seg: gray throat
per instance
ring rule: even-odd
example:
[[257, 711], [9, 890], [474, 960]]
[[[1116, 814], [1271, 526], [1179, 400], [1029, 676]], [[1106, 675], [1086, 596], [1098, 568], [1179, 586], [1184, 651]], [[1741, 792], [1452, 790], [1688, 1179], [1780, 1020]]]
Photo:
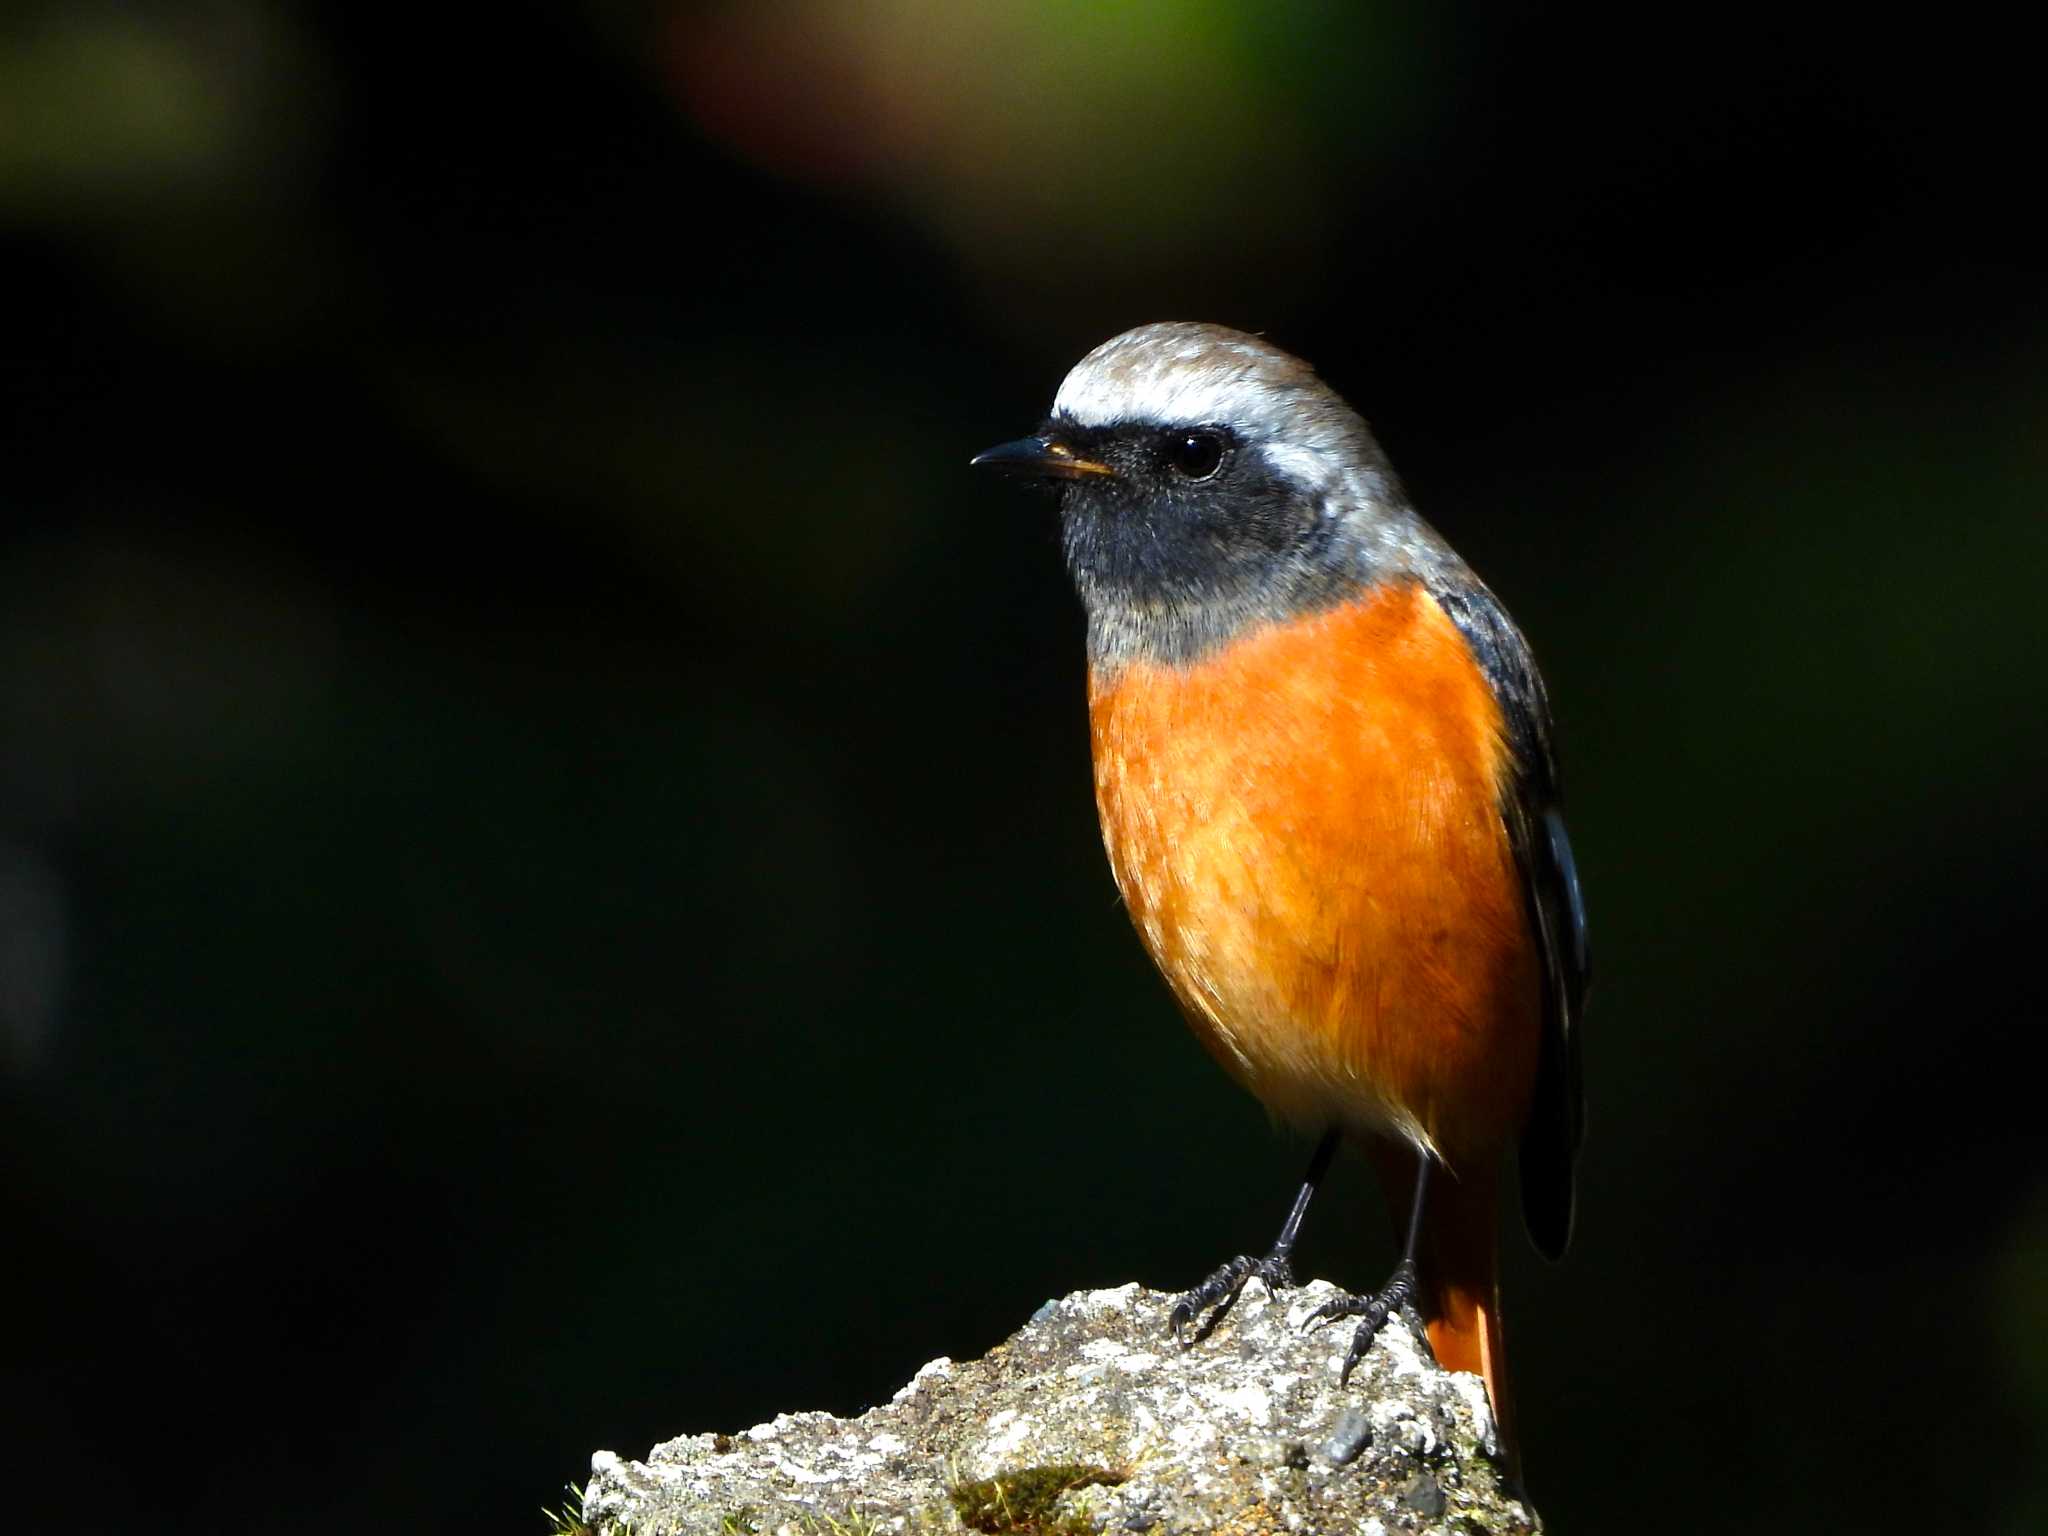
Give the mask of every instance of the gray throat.
[[1086, 614], [1090, 668], [1114, 671], [1133, 664], [1188, 665], [1218, 653], [1235, 640], [1258, 629], [1333, 609], [1383, 582], [1409, 576], [1429, 580], [1460, 566], [1457, 558], [1418, 515], [1403, 507], [1368, 517], [1333, 515], [1318, 524], [1318, 537], [1303, 547], [1274, 555], [1245, 570], [1206, 571], [1202, 580], [1176, 580], [1153, 561], [1103, 559], [1084, 530], [1066, 529], [1069, 566]]

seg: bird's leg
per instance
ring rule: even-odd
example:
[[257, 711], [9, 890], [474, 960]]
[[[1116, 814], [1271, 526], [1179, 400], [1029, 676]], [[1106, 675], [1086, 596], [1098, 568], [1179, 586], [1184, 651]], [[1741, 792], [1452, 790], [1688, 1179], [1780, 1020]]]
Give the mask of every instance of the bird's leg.
[[1368, 1349], [1389, 1316], [1414, 1300], [1420, 1287], [1416, 1259], [1433, 1159], [1427, 1152], [1419, 1154], [1412, 1209], [1401, 1258], [1387, 1284], [1377, 1292], [1356, 1296], [1342, 1296], [1322, 1305], [1308, 1320], [1306, 1326], [1312, 1328], [1322, 1322], [1339, 1316], [1356, 1316], [1361, 1318], [1340, 1374], [1340, 1384], [1344, 1382]]
[[1235, 1302], [1247, 1280], [1256, 1276], [1272, 1291], [1295, 1285], [1290, 1260], [1305, 1212], [1334, 1155], [1341, 1132], [1332, 1127], [1318, 1143], [1303, 1182], [1272, 1250], [1260, 1259], [1241, 1254], [1225, 1262], [1201, 1284], [1177, 1298], [1170, 1315], [1170, 1327], [1178, 1340], [1187, 1324], [1208, 1310], [1192, 1338], [1197, 1341], [1207, 1336]]

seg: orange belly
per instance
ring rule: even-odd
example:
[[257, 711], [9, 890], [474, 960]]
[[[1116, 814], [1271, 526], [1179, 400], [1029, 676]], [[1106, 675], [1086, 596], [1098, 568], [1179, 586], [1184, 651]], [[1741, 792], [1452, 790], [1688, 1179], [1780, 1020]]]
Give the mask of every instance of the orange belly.
[[1116, 882], [1138, 929], [1203, 1044], [1276, 1114], [1314, 1130], [1333, 1124], [1406, 1138], [1457, 1168], [1489, 1161], [1520, 1126], [1533, 1074], [1539, 1033], [1539, 974], [1515, 860], [1497, 807], [1509, 762], [1498, 705], [1454, 625], [1418, 584], [1385, 584], [1339, 609], [1254, 631], [1195, 665], [1134, 664], [1090, 676], [1091, 719], [1098, 806]]

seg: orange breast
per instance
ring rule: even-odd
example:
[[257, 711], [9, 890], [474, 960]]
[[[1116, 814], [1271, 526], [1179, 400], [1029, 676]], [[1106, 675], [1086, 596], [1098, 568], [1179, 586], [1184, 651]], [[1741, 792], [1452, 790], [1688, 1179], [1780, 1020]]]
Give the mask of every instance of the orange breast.
[[1491, 1157], [1515, 1132], [1526, 1106], [1539, 1037], [1538, 971], [1514, 859], [1497, 806], [1508, 763], [1499, 708], [1454, 625], [1417, 584], [1386, 584], [1340, 609], [1256, 631], [1191, 667], [1139, 663], [1091, 676], [1091, 718], [1098, 805], [1115, 878], [1134, 921], [1197, 1034], [1221, 1062], [1277, 1114], [1314, 1129], [1336, 1123], [1400, 1136], [1434, 1150], [1453, 1166]]

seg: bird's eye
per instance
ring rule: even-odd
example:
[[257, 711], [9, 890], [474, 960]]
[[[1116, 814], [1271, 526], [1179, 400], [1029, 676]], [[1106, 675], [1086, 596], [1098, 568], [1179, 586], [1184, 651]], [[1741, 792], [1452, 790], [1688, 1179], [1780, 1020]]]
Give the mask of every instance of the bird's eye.
[[1167, 462], [1179, 476], [1192, 480], [1206, 480], [1218, 472], [1225, 456], [1226, 444], [1222, 436], [1214, 432], [1201, 431], [1181, 434], [1169, 440], [1166, 454]]

